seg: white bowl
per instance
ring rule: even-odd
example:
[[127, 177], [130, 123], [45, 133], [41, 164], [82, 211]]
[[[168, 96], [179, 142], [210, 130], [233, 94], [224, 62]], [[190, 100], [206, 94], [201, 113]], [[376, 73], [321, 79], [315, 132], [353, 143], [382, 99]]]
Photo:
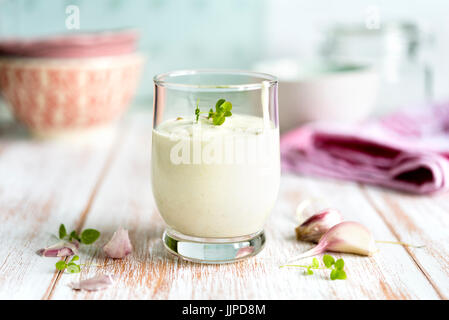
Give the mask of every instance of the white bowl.
[[378, 73], [373, 69], [365, 66], [349, 65], [336, 67], [331, 65], [317, 64], [301, 64], [294, 60], [279, 60], [268, 62], [262, 62], [253, 67], [258, 71], [273, 74], [279, 78], [279, 107], [280, 129], [282, 133], [308, 122], [321, 120], [341, 122], [356, 122], [364, 119], [371, 114], [375, 106], [378, 91], [379, 81]]

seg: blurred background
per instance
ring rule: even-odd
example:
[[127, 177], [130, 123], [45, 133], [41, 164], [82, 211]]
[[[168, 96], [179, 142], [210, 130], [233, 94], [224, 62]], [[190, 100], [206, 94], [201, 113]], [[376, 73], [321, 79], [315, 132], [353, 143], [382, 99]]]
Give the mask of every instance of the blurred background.
[[[294, 81], [307, 76], [345, 70], [353, 70], [354, 64], [376, 66], [381, 79], [380, 90], [376, 96], [375, 111], [386, 112], [396, 107], [432, 101], [440, 101], [449, 97], [449, 38], [448, 1], [442, 0], [417, 1], [345, 0], [335, 1], [313, 0], [88, 0], [0, 0], [0, 38], [48, 36], [53, 34], [135, 27], [140, 32], [139, 51], [148, 57], [134, 102], [141, 107], [151, 107], [153, 89], [152, 78], [155, 74], [177, 69], [212, 68], [251, 69], [273, 73], [281, 79], [280, 97], [282, 93], [282, 82]], [[67, 18], [66, 9], [70, 5], [77, 5], [80, 11], [80, 30], [67, 30], [65, 22]], [[359, 99], [372, 99], [372, 94], [367, 93]], [[290, 104], [290, 101], [281, 101], [280, 109], [285, 108], [282, 104]], [[296, 97], [285, 93], [292, 100]], [[316, 90], [326, 89], [330, 84]], [[307, 101], [316, 101], [313, 96]]]

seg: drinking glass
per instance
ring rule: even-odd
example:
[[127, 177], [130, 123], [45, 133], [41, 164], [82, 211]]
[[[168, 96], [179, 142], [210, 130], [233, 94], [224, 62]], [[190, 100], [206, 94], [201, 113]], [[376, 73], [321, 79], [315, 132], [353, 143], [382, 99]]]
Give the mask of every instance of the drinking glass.
[[168, 251], [189, 261], [205, 263], [221, 263], [232, 262], [256, 255], [262, 250], [265, 242], [264, 225], [275, 203], [279, 187], [280, 165], [277, 90], [278, 82], [276, 78], [267, 74], [243, 71], [201, 70], [187, 70], [162, 74], [154, 76], [154, 106], [152, 144], [152, 186], [154, 198], [159, 212], [167, 226], [163, 236], [163, 243]]

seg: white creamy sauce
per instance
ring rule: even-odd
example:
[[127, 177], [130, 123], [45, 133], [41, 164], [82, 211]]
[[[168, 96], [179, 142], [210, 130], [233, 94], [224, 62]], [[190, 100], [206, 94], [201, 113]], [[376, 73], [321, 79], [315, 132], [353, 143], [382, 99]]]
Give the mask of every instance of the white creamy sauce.
[[265, 222], [276, 201], [279, 186], [280, 172], [279, 131], [270, 123], [264, 123], [262, 118], [252, 116], [235, 114], [225, 120], [222, 126], [214, 126], [207, 120], [201, 118], [198, 124], [192, 119], [173, 119], [165, 121], [153, 130], [152, 143], [152, 180], [154, 197], [161, 215], [169, 227], [188, 236], [222, 238], [249, 235], [262, 230]]

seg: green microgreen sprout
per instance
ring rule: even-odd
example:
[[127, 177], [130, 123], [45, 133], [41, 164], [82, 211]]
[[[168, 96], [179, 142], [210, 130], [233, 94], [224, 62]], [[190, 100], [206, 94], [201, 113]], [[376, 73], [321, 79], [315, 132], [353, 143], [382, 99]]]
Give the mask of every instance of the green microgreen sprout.
[[340, 259], [336, 260], [330, 255], [323, 255], [323, 261], [324, 267], [321, 267], [318, 258], [313, 258], [311, 265], [286, 265], [280, 266], [280, 268], [287, 267], [293, 267], [304, 268], [305, 274], [308, 275], [312, 275], [314, 274], [313, 270], [320, 270], [331, 269], [330, 278], [332, 280], [345, 280], [347, 277], [346, 273], [344, 270], [344, 260], [340, 258]]
[[213, 108], [210, 108], [209, 112], [201, 112], [199, 106], [199, 100], [197, 100], [197, 106], [195, 110], [196, 122], [198, 122], [201, 113], [202, 114], [206, 113], [208, 114], [207, 119], [211, 119], [213, 124], [218, 126], [223, 124], [225, 121], [226, 117], [228, 117], [232, 116], [232, 103], [223, 99], [219, 99], [216, 103], [215, 108], [215, 112]]
[[197, 99], [197, 103], [195, 111], [196, 121], [198, 124], [199, 117], [201, 113], [200, 109], [199, 108], [199, 99]]
[[75, 262], [79, 260], [79, 256], [76, 255], [72, 257], [72, 258], [68, 263], [64, 260], [61, 260], [56, 263], [56, 269], [60, 271], [64, 271], [65, 270], [70, 273], [78, 273], [82, 270], [81, 269], [80, 265]]
[[62, 223], [59, 228], [59, 238], [63, 240], [67, 240], [69, 241], [76, 240], [84, 244], [89, 245], [93, 243], [100, 237], [100, 233], [98, 230], [92, 229], [86, 229], [81, 232], [81, 234], [78, 234], [75, 229], [69, 234], [68, 235], [65, 227]]

